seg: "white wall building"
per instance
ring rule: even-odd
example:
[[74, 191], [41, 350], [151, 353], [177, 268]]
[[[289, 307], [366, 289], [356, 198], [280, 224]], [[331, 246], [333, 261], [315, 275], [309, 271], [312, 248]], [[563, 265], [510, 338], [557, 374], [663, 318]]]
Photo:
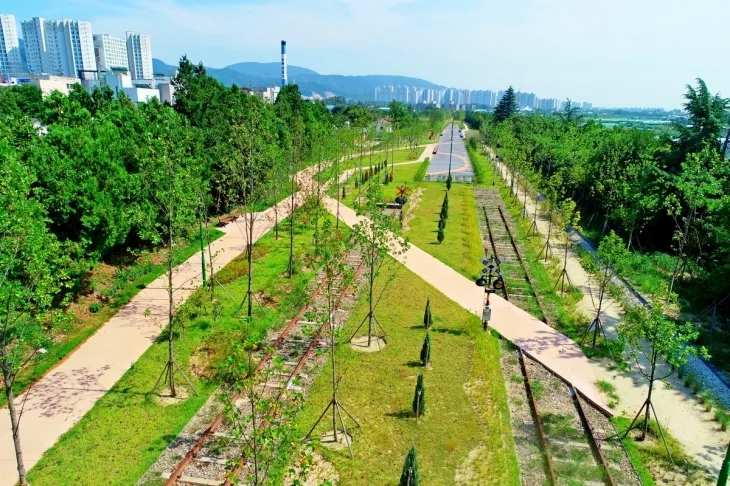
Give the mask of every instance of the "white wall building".
[[28, 70], [33, 73], [41, 73], [50, 71], [50, 66], [46, 48], [45, 19], [37, 17], [30, 20], [21, 22], [22, 31], [25, 45], [26, 59], [28, 66]]
[[[125, 94], [135, 103], [147, 102], [154, 98], [160, 99], [160, 89], [156, 88], [156, 82], [154, 79], [142, 80], [133, 80], [129, 74], [122, 72], [115, 71], [106, 73], [106, 83], [112, 90], [116, 99], [120, 92]], [[170, 86], [164, 94], [172, 99], [173, 95], [172, 86]]]
[[[80, 71], [97, 71], [97, 66], [94, 51], [91, 23], [87, 21], [77, 21], [66, 18], [54, 21], [35, 18], [31, 21], [22, 22], [25, 39], [35, 35], [34, 42], [26, 42], [26, 57], [33, 60], [41, 59], [42, 72], [60, 76], [77, 77]], [[42, 29], [38, 28], [42, 23]]]
[[151, 46], [151, 39], [149, 34], [140, 34], [126, 31], [127, 52], [129, 69], [132, 79], [152, 79], [154, 75], [153, 70]]
[[99, 69], [106, 70], [113, 68], [123, 68], [129, 70], [127, 51], [127, 45], [124, 39], [106, 34], [93, 34], [94, 51], [96, 62]]
[[0, 14], [0, 74], [9, 75], [23, 72], [23, 66], [21, 57], [15, 17], [12, 15]]

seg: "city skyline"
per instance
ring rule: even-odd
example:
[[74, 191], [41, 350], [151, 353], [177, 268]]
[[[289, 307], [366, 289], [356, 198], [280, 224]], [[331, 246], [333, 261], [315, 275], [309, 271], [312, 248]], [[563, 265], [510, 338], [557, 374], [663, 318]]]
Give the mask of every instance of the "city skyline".
[[[10, 12], [23, 20], [34, 16], [83, 18], [92, 22], [97, 31], [119, 36], [127, 30], [147, 32], [155, 38], [155, 56], [173, 64], [184, 54], [216, 68], [244, 60], [262, 62], [278, 60], [280, 39], [289, 39], [289, 62], [322, 72], [348, 75], [385, 73], [423, 78], [440, 85], [471, 89], [512, 87], [561, 99], [570, 98], [591, 100], [597, 106], [658, 106], [675, 109], [681, 105], [685, 85], [702, 76], [712, 91], [730, 96], [730, 68], [723, 62], [723, 47], [730, 39], [725, 20], [730, 12], [730, 5], [716, 0], [708, 0], [690, 9], [680, 0], [635, 2], [624, 0], [594, 3], [565, 0], [558, 3], [535, 0], [523, 0], [506, 4], [465, 0], [455, 7], [430, 0], [365, 0], [296, 2], [280, 0], [275, 3], [179, 0], [144, 2], [135, 0], [55, 2], [42, 0], [13, 5]], [[438, 32], [460, 34], [452, 43], [440, 42]], [[389, 35], [373, 35], [376, 30]]]

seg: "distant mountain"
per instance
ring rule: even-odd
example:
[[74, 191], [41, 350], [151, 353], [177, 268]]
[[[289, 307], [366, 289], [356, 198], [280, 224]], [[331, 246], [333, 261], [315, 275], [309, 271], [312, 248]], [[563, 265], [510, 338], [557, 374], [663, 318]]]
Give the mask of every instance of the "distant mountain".
[[[388, 85], [405, 85], [426, 88], [439, 89], [444, 87], [422, 79], [403, 76], [383, 75], [348, 76], [340, 75], [323, 75], [309, 69], [297, 66], [289, 65], [287, 68], [289, 81], [298, 85], [303, 95], [310, 96], [316, 94], [323, 97], [334, 95], [343, 96], [347, 98], [369, 101], [374, 99], [374, 91], [377, 86]], [[254, 88], [264, 88], [270, 86], [278, 86], [280, 82], [280, 64], [275, 62], [269, 63], [241, 62], [221, 68], [206, 68], [209, 75], [226, 85], [236, 84], [240, 86], [250, 86]], [[155, 73], [170, 75], [175, 72], [176, 67], [168, 65], [159, 59], [153, 59], [153, 69]]]

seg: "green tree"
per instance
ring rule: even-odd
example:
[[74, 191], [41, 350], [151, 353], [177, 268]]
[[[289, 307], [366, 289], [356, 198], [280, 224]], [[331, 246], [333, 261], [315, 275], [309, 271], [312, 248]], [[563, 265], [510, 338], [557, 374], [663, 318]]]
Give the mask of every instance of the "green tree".
[[419, 416], [424, 414], [425, 410], [425, 392], [424, 377], [421, 371], [418, 376], [413, 398], [412, 405], [412, 410], [415, 417], [419, 417]]
[[59, 258], [59, 244], [46, 228], [47, 219], [40, 204], [32, 196], [33, 177], [15, 158], [11, 147], [0, 139], [0, 158], [4, 161], [0, 166], [0, 257], [0, 367], [2, 371], [4, 391], [7, 399], [19, 481], [22, 486], [27, 484], [23, 453], [21, 446], [20, 421], [21, 417], [17, 410], [13, 385], [19, 372], [50, 340], [54, 325], [54, 317], [50, 312], [54, 295], [59, 291], [63, 270], [58, 268]]
[[494, 120], [496, 123], [500, 123], [506, 120], [519, 111], [519, 108], [516, 99], [515, 93], [511, 85], [509, 87], [495, 108], [494, 113]]
[[728, 482], [728, 478], [730, 471], [730, 446], [729, 444], [725, 458], [723, 461], [719, 475], [718, 479], [717, 486], [727, 486]]
[[[675, 370], [685, 365], [691, 358], [699, 356], [707, 357], [707, 352], [704, 347], [697, 347], [690, 345], [699, 335], [690, 322], [676, 323], [666, 318], [663, 312], [663, 306], [659, 299], [655, 299], [655, 303], [652, 309], [643, 306], [630, 309], [627, 313], [624, 321], [618, 325], [619, 339], [630, 346], [629, 355], [638, 371], [648, 382], [647, 397], [629, 427], [625, 432], [624, 437], [635, 426], [643, 411], [645, 420], [641, 423], [642, 431], [640, 440], [645, 440], [652, 412], [663, 440], [663, 432], [652, 401], [654, 382], [664, 380], [673, 374]], [[668, 454], [670, 450], [664, 443]], [[665, 361], [666, 366], [660, 362]]]
[[729, 100], [716, 93], [713, 97], [703, 79], [697, 78], [696, 88], [686, 84], [685, 102], [683, 106], [689, 115], [690, 126], [680, 123], [675, 123], [675, 128], [679, 133], [679, 137], [675, 145], [678, 151], [678, 162], [682, 162], [689, 154], [701, 151], [705, 145], [709, 145], [714, 149], [719, 152], [721, 148], [720, 140], [723, 129], [727, 123]]
[[582, 344], [590, 332], [593, 331], [592, 346], [595, 346], [599, 330], [605, 336], [601, 316], [604, 309], [604, 300], [610, 284], [616, 273], [617, 269], [626, 258], [627, 252], [621, 238], [612, 231], [602, 239], [597, 252], [599, 269], [598, 286], [598, 301], [594, 300], [593, 291], [590, 292], [591, 300], [596, 311], [596, 315], [586, 330], [580, 344]]
[[431, 347], [430, 336], [427, 331], [422, 348], [420, 354], [420, 360], [423, 366], [427, 366], [430, 362], [431, 358]]
[[420, 478], [419, 474], [418, 461], [415, 446], [412, 446], [406, 457], [402, 471], [399, 486], [418, 486]]
[[445, 238], [444, 229], [445, 228], [439, 228], [437, 235], [437, 239], [439, 244], [441, 244]]
[[427, 301], [424, 313], [423, 323], [425, 328], [428, 330], [432, 326], [433, 322], [432, 314], [431, 309], [430, 302], [430, 298], [428, 298]]

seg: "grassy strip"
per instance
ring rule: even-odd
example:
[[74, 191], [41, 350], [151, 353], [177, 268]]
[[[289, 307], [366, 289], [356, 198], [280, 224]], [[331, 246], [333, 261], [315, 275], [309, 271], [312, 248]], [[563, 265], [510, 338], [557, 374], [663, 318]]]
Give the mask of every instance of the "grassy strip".
[[416, 173], [413, 179], [416, 182], [423, 182], [424, 178], [429, 166], [430, 162], [430, 158], [426, 157], [423, 162], [419, 165]]
[[468, 278], [476, 279], [481, 269], [482, 242], [479, 230], [472, 185], [454, 184], [449, 192], [449, 215], [444, 232], [446, 237], [440, 245], [436, 239], [441, 206], [446, 190], [445, 183], [426, 183], [421, 185], [422, 195], [413, 211], [414, 216], [405, 235], [412, 243], [451, 267]]
[[[63, 435], [57, 444], [47, 452], [30, 473], [29, 481], [36, 486], [65, 484], [84, 485], [99, 485], [102, 477], [105, 485], [133, 485], [147, 470], [214, 391], [217, 385], [214, 378], [217, 367], [225, 358], [232, 342], [247, 336], [262, 337], [269, 328], [279, 328], [296, 312], [306, 299], [305, 286], [315, 272], [310, 270], [291, 279], [282, 278], [288, 259], [289, 238], [274, 239], [270, 232], [257, 243], [253, 286], [266, 308], [265, 315], [257, 305], [254, 318], [248, 324], [235, 313], [246, 290], [247, 276], [242, 276], [225, 286], [235, 300], [230, 300], [222, 291], [217, 293], [217, 304], [211, 304], [208, 293], [202, 289], [193, 294], [178, 313], [178, 318], [185, 326], [175, 342], [176, 358], [200, 393], [179, 402], [166, 405], [150, 392], [167, 360], [167, 339], [160, 338], [145, 353], [72, 429]], [[297, 225], [295, 243], [299, 262], [305, 263], [312, 249], [312, 229]], [[212, 318], [214, 312], [221, 317]]]
[[491, 171], [487, 160], [487, 156], [479, 153], [479, 148], [475, 149], [471, 144], [467, 144], [467, 152], [471, 162], [477, 184], [485, 184], [487, 180], [488, 175]]
[[[639, 477], [640, 481], [643, 486], [657, 486], [649, 470], [644, 465], [641, 452], [638, 448], [636, 442], [628, 436], [622, 440], [622, 441], [628, 456]], [[630, 419], [623, 417], [616, 417], [612, 419], [618, 430], [624, 430], [630, 423]]]
[[[16, 397], [39, 379], [89, 338], [105, 323], [111, 318], [140, 291], [165, 272], [166, 267], [165, 263], [156, 265], [149, 262], [136, 265], [125, 270], [131, 277], [114, 296], [109, 304], [100, 307], [98, 312], [79, 317], [72, 318], [72, 323], [64, 331], [63, 337], [46, 348], [47, 353], [37, 355], [26, 368], [19, 373], [13, 385], [13, 389]], [[195, 240], [190, 242], [175, 255], [175, 265], [178, 265], [200, 251], [199, 242]], [[211, 229], [211, 241], [223, 235], [222, 231]], [[0, 396], [0, 407], [4, 407], [8, 401], [3, 392]]]
[[[336, 466], [342, 484], [396, 484], [406, 453], [412, 444], [416, 445], [423, 485], [452, 485], [458, 475], [467, 484], [519, 485], [519, 474], [510, 426], [506, 392], [499, 364], [498, 340], [482, 332], [478, 319], [447, 298], [406, 268], [401, 267], [376, 311], [377, 317], [387, 331], [387, 346], [379, 353], [358, 353], [345, 343], [338, 345], [337, 356], [339, 370], [344, 376], [337, 394], [344, 406], [360, 421], [361, 428], [352, 430], [355, 460], [351, 460], [346, 450], [334, 451], [318, 446], [317, 450]], [[328, 373], [323, 373], [316, 379], [297, 423], [298, 430], [305, 435], [325, 406], [332, 392]], [[433, 368], [423, 370], [417, 360], [426, 331], [421, 324], [426, 298], [430, 298], [435, 322], [431, 335]], [[411, 407], [416, 378], [422, 370], [425, 376], [426, 414], [416, 423]], [[344, 336], [349, 336], [367, 313], [367, 303], [364, 292], [345, 326]], [[331, 419], [323, 421], [315, 436], [331, 427]]]

